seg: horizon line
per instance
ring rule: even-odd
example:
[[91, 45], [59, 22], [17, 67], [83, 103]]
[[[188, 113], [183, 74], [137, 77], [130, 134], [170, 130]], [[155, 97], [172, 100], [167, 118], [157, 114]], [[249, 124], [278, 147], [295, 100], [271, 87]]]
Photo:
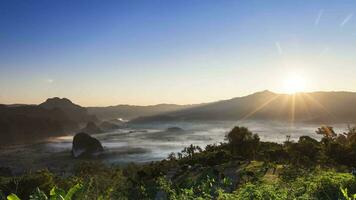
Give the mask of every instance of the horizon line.
[[181, 104], [175, 103], [167, 103], [147, 104], [146, 105], [140, 104], [130, 104], [126, 103], [111, 105], [102, 105], [104, 106], [96, 105], [92, 105], [84, 106], [78, 103], [73, 102], [70, 98], [64, 97], [52, 96], [54, 97], [49, 97], [41, 102], [39, 103], [26, 103], [22, 102], [12, 103], [0, 103], [0, 105], [10, 106], [15, 105], [21, 105], [36, 106], [44, 102], [49, 99], [54, 98], [67, 99], [71, 101], [72, 103], [86, 108], [101, 107], [106, 107], [127, 106], [135, 106], [146, 107], [153, 106], [166, 105], [187, 106], [206, 104], [222, 101], [245, 97], [259, 93], [268, 92], [279, 95], [292, 95], [310, 93], [331, 92], [337, 92], [352, 93], [356, 93], [356, 91], [338, 90], [324, 90], [308, 91], [291, 93], [281, 92], [275, 92], [268, 89], [264, 89], [266, 90], [262, 90], [251, 93], [233, 97], [229, 98], [221, 99], [213, 101], [208, 102], [194, 103]]

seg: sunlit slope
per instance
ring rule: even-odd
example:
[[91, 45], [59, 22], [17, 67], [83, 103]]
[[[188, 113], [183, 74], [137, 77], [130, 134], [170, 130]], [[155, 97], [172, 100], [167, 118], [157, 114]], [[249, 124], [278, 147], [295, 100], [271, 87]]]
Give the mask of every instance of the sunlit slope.
[[285, 94], [279, 94], [268, 91], [262, 91], [246, 96], [211, 103], [196, 107], [168, 113], [164, 115], [158, 115], [147, 117], [137, 118], [131, 122], [145, 122], [175, 120], [244, 120], [251, 119], [274, 120], [293, 122], [311, 122], [326, 123], [339, 122], [348, 123], [356, 121], [356, 93], [348, 92], [317, 92], [307, 93]]

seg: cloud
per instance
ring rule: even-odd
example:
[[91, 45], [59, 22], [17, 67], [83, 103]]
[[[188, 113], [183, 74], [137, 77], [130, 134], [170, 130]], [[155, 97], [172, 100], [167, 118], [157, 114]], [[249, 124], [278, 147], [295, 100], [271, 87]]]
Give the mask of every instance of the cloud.
[[352, 19], [353, 15], [353, 13], [352, 13], [347, 16], [346, 17], [342, 22], [340, 25], [342, 27], [346, 24]]
[[283, 51], [279, 42], [275, 42], [276, 47], [279, 54], [281, 55], [283, 52]]
[[51, 84], [55, 81], [52, 79], [47, 79], [44, 81], [50, 84]]
[[318, 14], [316, 20], [315, 18], [315, 23], [313, 24], [318, 25], [320, 21], [324, 11], [325, 10], [321, 9]]

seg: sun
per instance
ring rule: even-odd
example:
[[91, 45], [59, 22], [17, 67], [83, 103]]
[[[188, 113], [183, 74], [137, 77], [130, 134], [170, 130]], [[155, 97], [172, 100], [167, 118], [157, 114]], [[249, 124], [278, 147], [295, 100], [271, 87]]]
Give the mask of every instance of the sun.
[[294, 94], [296, 93], [305, 91], [305, 80], [302, 76], [294, 74], [295, 75], [291, 75], [286, 78], [284, 84], [284, 91], [289, 94]]

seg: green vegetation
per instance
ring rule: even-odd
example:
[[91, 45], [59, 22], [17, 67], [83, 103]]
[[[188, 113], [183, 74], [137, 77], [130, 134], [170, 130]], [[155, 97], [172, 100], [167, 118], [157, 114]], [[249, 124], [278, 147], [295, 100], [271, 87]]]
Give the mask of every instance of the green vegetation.
[[[63, 190], [59, 188], [56, 187], [56, 186], [51, 189], [50, 194], [50, 198], [48, 198], [46, 194], [37, 187], [33, 194], [30, 195], [29, 198], [31, 200], [72, 200], [73, 196], [80, 190], [82, 186], [78, 184], [69, 189], [69, 190], [67, 193]], [[21, 200], [17, 195], [12, 193], [13, 194], [8, 195], [7, 198], [9, 200]]]
[[106, 166], [100, 163], [84, 162], [74, 167], [73, 171], [65, 175], [56, 175], [46, 170], [26, 174], [16, 177], [0, 177], [0, 199], [51, 199], [178, 199], [255, 199], [260, 200], [277, 199], [312, 199], [351, 200], [356, 198], [356, 179], [355, 175], [356, 157], [356, 129], [351, 127], [347, 133], [336, 134], [332, 127], [322, 127], [317, 130], [316, 134], [320, 134], [324, 137], [319, 141], [307, 136], [301, 136], [297, 142], [290, 141], [288, 137], [283, 144], [260, 141], [259, 137], [243, 127], [235, 127], [227, 135], [227, 142], [209, 145], [203, 149], [197, 146], [190, 145], [178, 153], [172, 153], [164, 160], [143, 165], [130, 164], [125, 167]]

